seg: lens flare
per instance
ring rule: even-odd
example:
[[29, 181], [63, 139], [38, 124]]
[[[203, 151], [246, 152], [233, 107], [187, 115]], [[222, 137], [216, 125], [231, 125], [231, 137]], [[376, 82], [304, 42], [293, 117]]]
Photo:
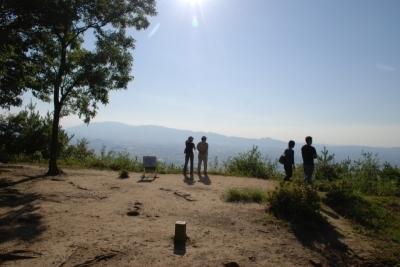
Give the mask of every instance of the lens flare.
[[201, 5], [202, 0], [183, 0], [192, 5]]
[[199, 22], [196, 16], [194, 16], [192, 20], [192, 25], [195, 29], [196, 28], [199, 26]]

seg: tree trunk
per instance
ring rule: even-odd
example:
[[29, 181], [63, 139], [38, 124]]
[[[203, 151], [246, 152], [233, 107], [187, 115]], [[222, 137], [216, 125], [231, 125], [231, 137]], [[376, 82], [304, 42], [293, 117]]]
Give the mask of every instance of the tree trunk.
[[[47, 175], [53, 176], [61, 174], [61, 172], [57, 165], [57, 160], [59, 152], [59, 144], [58, 140], [59, 130], [59, 124], [61, 109], [63, 104], [63, 100], [60, 100], [60, 86], [61, 86], [66, 64], [66, 48], [67, 46], [64, 38], [60, 40], [61, 50], [60, 61], [60, 65], [54, 85], [53, 100], [54, 108], [51, 138], [50, 151], [49, 167]], [[63, 97], [61, 91], [61, 99]]]
[[59, 150], [58, 133], [59, 135], [59, 126], [60, 112], [61, 108], [57, 105], [55, 105], [53, 117], [52, 130], [51, 136], [50, 151], [49, 168], [47, 174], [47, 175], [54, 176], [59, 175], [61, 172], [57, 165], [57, 161]]

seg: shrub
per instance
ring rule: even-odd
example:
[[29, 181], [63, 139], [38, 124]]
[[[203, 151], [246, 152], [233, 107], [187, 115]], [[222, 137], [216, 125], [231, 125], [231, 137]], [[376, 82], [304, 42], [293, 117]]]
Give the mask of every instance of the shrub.
[[159, 161], [157, 164], [157, 172], [161, 174], [175, 174], [182, 173], [182, 167], [172, 163], [173, 164], [166, 164], [165, 162]]
[[119, 178], [124, 179], [125, 178], [129, 178], [129, 174], [127, 170], [121, 170], [119, 173]]
[[391, 164], [386, 162], [383, 167], [381, 171], [381, 175], [383, 179], [397, 181], [395, 182], [400, 183], [400, 169], [392, 166]]
[[354, 189], [358, 191], [368, 195], [387, 196], [399, 194], [399, 185], [396, 173], [400, 173], [398, 169], [386, 164], [382, 168], [376, 155], [369, 153], [362, 153], [362, 158], [354, 162], [351, 166], [348, 176], [351, 180]]
[[320, 180], [316, 180], [313, 182], [313, 186], [319, 191], [324, 192], [328, 192], [332, 185], [332, 182], [328, 181]]
[[317, 158], [318, 163], [316, 169], [315, 176], [316, 180], [327, 181], [333, 181], [350, 174], [350, 170], [352, 163], [351, 159], [347, 159], [337, 163], [335, 161], [335, 154], [331, 153], [324, 147], [320, 153]]
[[130, 158], [129, 153], [125, 152], [118, 152], [112, 159], [112, 160], [109, 166], [112, 170], [135, 169], [134, 168], [132, 165], [132, 162]]
[[269, 195], [268, 199], [270, 206], [270, 211], [278, 218], [297, 223], [304, 224], [320, 223], [323, 219], [320, 213], [320, 198], [315, 189], [307, 185], [292, 183], [291, 184], [285, 183], [282, 184]]
[[89, 149], [89, 142], [86, 138], [82, 138], [77, 140], [75, 145], [69, 145], [65, 150], [61, 156], [63, 157], [61, 158], [73, 158], [81, 162], [86, 160], [89, 158], [94, 156], [95, 154], [93, 149]]
[[328, 150], [324, 147], [317, 159], [319, 161], [318, 162], [315, 175], [316, 179], [328, 180], [330, 181], [335, 179], [338, 177], [335, 166], [334, 159], [335, 154], [330, 154]]
[[363, 153], [362, 158], [354, 162], [352, 166], [351, 175], [352, 181], [354, 188], [361, 192], [372, 195], [378, 193], [378, 184], [380, 179], [379, 174], [380, 173], [379, 166], [379, 161], [376, 156], [375, 156], [370, 153]]
[[239, 153], [239, 155], [229, 160], [225, 163], [225, 167], [227, 174], [234, 175], [267, 179], [275, 177], [277, 173], [275, 164], [263, 158], [257, 146], [255, 146], [250, 150], [243, 153]]
[[[394, 167], [390, 164], [386, 162], [383, 167], [381, 171], [381, 176], [383, 181], [390, 186], [389, 189], [391, 191], [392, 195], [395, 195], [400, 196], [400, 170], [398, 167]], [[389, 190], [385, 190], [386, 193]]]
[[[93, 154], [95, 152], [87, 154], [84, 158], [79, 156], [77, 157], [73, 154], [71, 154], [67, 157], [63, 158], [61, 162], [69, 166], [76, 166], [90, 168], [106, 169], [117, 170], [123, 170], [134, 171], [138, 172], [143, 170], [143, 166], [141, 162], [139, 162], [137, 157], [132, 159], [128, 152], [117, 152], [109, 151], [107, 154], [103, 149], [100, 155]], [[80, 153], [81, 155], [85, 153]]]
[[266, 202], [268, 196], [267, 192], [264, 191], [256, 188], [231, 188], [233, 189], [228, 189], [225, 193], [224, 197], [227, 202], [254, 202], [259, 203]]

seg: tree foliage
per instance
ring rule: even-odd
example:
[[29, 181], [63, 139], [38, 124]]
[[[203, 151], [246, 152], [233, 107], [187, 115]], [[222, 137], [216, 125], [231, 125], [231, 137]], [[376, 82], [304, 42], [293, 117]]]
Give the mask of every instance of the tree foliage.
[[[40, 116], [39, 112], [35, 109], [35, 105], [31, 103], [23, 110], [15, 114], [4, 115], [0, 116], [0, 160], [5, 161], [21, 156], [31, 158], [36, 157], [48, 159], [50, 155], [49, 144], [51, 137], [51, 131], [52, 121], [49, 112], [45, 117]], [[64, 130], [60, 129], [58, 147], [59, 145], [59, 151], [63, 151], [68, 145], [71, 138]]]
[[[133, 62], [131, 52], [134, 48], [134, 39], [126, 32], [131, 26], [137, 30], [145, 29], [149, 24], [148, 17], [156, 14], [155, 5], [155, 0], [33, 0], [29, 1], [17, 0], [1, 0], [1, 30], [6, 36], [5, 41], [1, 46], [2, 52], [6, 53], [0, 58], [1, 64], [5, 62], [14, 66], [10, 71], [0, 68], [0, 75], [2, 95], [0, 99], [2, 107], [21, 103], [16, 97], [26, 90], [31, 91], [34, 96], [45, 101], [52, 101], [54, 106], [49, 168], [48, 174], [53, 175], [59, 173], [56, 160], [58, 155], [57, 146], [59, 122], [60, 117], [73, 113], [78, 115], [88, 123], [96, 114], [98, 103], [107, 104], [110, 91], [115, 90], [126, 89], [128, 84], [133, 78], [130, 74]], [[88, 39], [94, 40], [94, 45], [87, 45], [83, 42]], [[18, 63], [23, 63], [22, 68], [18, 67]]]
[[22, 6], [21, 1], [10, 1], [2, 0], [0, 3], [0, 90], [0, 108], [10, 108], [10, 106], [19, 106], [22, 102], [21, 95], [28, 89], [27, 86], [30, 75], [34, 71], [34, 67], [32, 63], [29, 59], [29, 51], [33, 46], [29, 39], [29, 37], [37, 26], [33, 15], [30, 11], [30, 7], [31, 1], [26, 1]]

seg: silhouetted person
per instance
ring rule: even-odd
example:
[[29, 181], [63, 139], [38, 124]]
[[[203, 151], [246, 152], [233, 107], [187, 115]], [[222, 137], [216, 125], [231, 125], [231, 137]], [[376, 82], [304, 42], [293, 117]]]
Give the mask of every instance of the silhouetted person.
[[193, 166], [194, 154], [195, 146], [193, 142], [193, 138], [191, 135], [185, 143], [185, 151], [184, 149], [185, 157], [185, 161], [183, 173], [186, 178], [187, 168], [187, 166], [190, 159], [190, 177], [193, 178]]
[[304, 171], [304, 178], [305, 182], [310, 183], [312, 182], [312, 178], [314, 171], [314, 159], [318, 157], [317, 156], [316, 149], [311, 145], [312, 143], [312, 137], [310, 136], [305, 137], [306, 145], [303, 146], [301, 150], [302, 154]]
[[208, 144], [206, 141], [207, 138], [204, 135], [201, 139], [201, 143], [200, 141], [197, 145], [198, 155], [198, 174], [200, 177], [201, 173], [201, 166], [203, 162], [204, 168], [204, 175], [207, 176], [207, 170], [208, 152]]
[[293, 174], [293, 170], [295, 169], [294, 156], [294, 152], [293, 148], [295, 147], [295, 142], [292, 140], [291, 139], [288, 143], [288, 147], [284, 152], [285, 159], [284, 168], [285, 172], [285, 176], [284, 180], [287, 181], [289, 181]]

